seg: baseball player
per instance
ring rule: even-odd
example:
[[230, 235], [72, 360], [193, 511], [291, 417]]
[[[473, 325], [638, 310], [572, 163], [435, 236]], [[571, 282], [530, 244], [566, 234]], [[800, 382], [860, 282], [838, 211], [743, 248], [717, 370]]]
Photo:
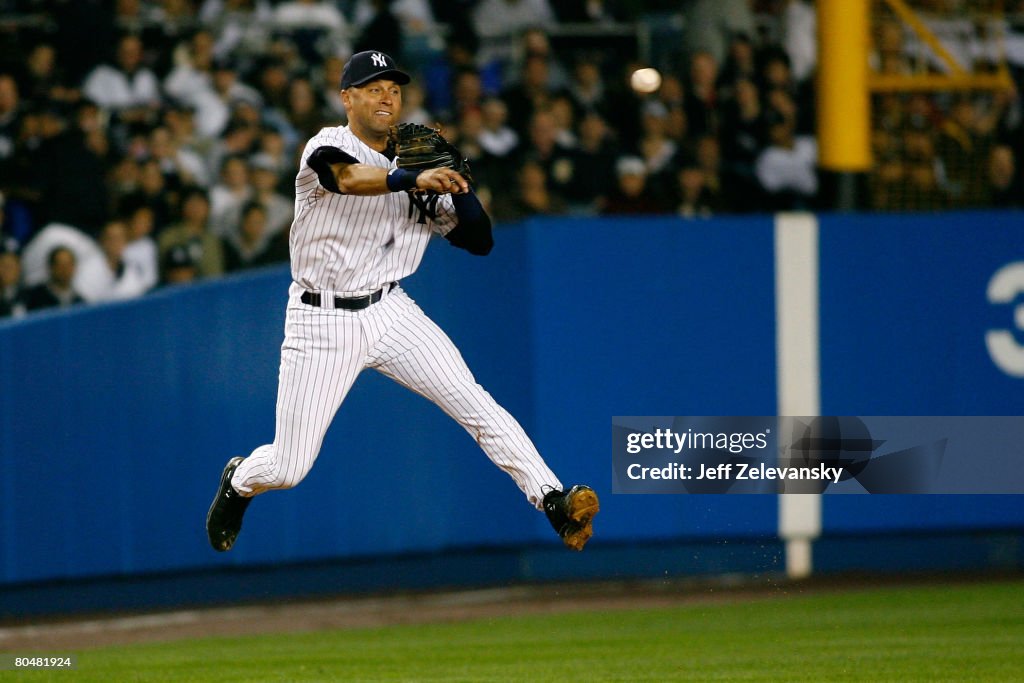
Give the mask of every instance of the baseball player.
[[417, 269], [431, 236], [436, 233], [473, 254], [486, 255], [492, 248], [491, 222], [463, 174], [446, 165], [417, 171], [399, 167], [388, 138], [402, 111], [402, 86], [411, 80], [386, 53], [367, 51], [354, 54], [343, 70], [340, 93], [349, 125], [324, 128], [305, 145], [296, 179], [295, 216], [290, 235], [291, 282], [281, 356], [274, 442], [228, 461], [206, 520], [209, 541], [217, 552], [232, 548], [251, 498], [268, 490], [294, 487], [307, 475], [320, 451], [325, 432], [360, 371], [371, 367], [434, 402], [468, 431], [497, 466], [510, 475], [532, 505], [544, 512], [566, 546], [580, 551], [592, 534], [592, 520], [600, 505], [593, 489], [581, 484], [565, 490], [517, 421], [477, 383], [453, 343], [404, 291], [399, 282]]

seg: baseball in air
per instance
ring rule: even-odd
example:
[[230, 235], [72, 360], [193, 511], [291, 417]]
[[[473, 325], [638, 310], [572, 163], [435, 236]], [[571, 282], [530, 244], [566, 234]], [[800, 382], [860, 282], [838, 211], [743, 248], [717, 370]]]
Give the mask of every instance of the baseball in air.
[[645, 94], [654, 92], [660, 87], [662, 80], [661, 76], [657, 69], [653, 68], [641, 68], [633, 72], [630, 78], [630, 84], [634, 91]]

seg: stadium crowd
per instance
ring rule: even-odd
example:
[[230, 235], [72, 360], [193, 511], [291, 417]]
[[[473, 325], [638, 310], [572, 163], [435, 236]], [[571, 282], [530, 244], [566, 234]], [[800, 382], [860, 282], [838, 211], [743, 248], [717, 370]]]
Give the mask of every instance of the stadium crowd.
[[[499, 225], [537, 214], [672, 214], [691, 219], [717, 214], [818, 208], [820, 186], [814, 129], [815, 13], [808, 0], [204, 0], [0, 0], [8, 24], [0, 36], [0, 317], [43, 308], [140, 296], [151, 289], [286, 260], [297, 162], [305, 141], [323, 126], [344, 123], [345, 115], [337, 90], [346, 57], [369, 47], [390, 53], [417, 78], [405, 89], [403, 120], [439, 125], [470, 160], [478, 193]], [[1020, 160], [1024, 150], [1020, 96], [1014, 91], [953, 97], [925, 94], [885, 95], [876, 99], [869, 206], [881, 210], [1022, 206]], [[879, 25], [872, 57], [876, 70], [898, 74], [911, 68], [905, 32], [894, 22]], [[633, 90], [629, 77], [641, 64], [635, 33], [615, 29], [643, 25], [652, 37], [648, 58], [662, 70], [661, 88], [647, 95]]]

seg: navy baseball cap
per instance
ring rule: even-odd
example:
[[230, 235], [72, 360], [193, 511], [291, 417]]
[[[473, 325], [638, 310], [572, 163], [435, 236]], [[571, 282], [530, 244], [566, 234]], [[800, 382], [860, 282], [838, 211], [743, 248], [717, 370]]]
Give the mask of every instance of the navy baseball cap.
[[398, 69], [390, 56], [382, 52], [372, 50], [357, 53], [344, 65], [340, 88], [344, 90], [350, 87], [362, 85], [373, 80], [386, 78], [400, 85], [409, 83], [411, 78], [408, 74]]

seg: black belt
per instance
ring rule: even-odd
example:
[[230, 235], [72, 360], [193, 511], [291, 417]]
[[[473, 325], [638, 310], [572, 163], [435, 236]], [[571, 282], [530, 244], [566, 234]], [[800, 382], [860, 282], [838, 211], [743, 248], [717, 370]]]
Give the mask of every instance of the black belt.
[[[349, 298], [336, 296], [334, 298], [334, 308], [353, 311], [364, 309], [377, 302], [381, 299], [386, 290], [389, 292], [397, 285], [397, 282], [392, 282], [370, 294], [362, 296]], [[322, 295], [317, 292], [304, 291], [300, 299], [305, 304], [317, 307], [322, 307], [323, 301]]]

